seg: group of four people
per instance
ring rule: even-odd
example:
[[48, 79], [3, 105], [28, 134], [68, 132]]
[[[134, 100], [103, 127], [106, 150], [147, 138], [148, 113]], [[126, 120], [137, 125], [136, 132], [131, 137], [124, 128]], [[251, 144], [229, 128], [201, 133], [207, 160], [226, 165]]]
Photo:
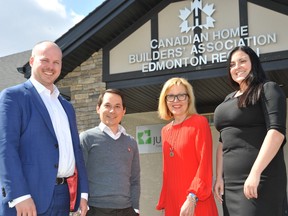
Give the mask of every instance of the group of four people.
[[[53, 42], [45, 41], [37, 44], [33, 49], [30, 60], [31, 70], [31, 78], [22, 84], [3, 90], [0, 95], [0, 180], [1, 193], [0, 216], [67, 216], [69, 212], [79, 210], [80, 216], [133, 216], [139, 215], [140, 175], [139, 153], [136, 141], [127, 133], [120, 123], [126, 111], [125, 101], [119, 90], [109, 89], [99, 95], [96, 109], [101, 121], [98, 126], [78, 134], [75, 112], [71, 104], [62, 97], [54, 83], [61, 73], [62, 59], [61, 49]], [[224, 216], [283, 216], [287, 210], [286, 183], [287, 179], [283, 152], [286, 130], [286, 98], [281, 89], [276, 83], [267, 80], [258, 57], [250, 47], [238, 47], [231, 51], [228, 60], [228, 77], [235, 91], [227, 96], [223, 102], [216, 108], [214, 123], [220, 134], [217, 158], [216, 180], [214, 186], [214, 194], [223, 204]], [[218, 213], [212, 190], [213, 181], [212, 166], [212, 137], [207, 119], [197, 113], [193, 88], [185, 78], [176, 77], [168, 80], [164, 85], [160, 94], [158, 110], [160, 119], [171, 121], [161, 131], [163, 150], [163, 182], [157, 209], [163, 211], [166, 216], [217, 216]]]

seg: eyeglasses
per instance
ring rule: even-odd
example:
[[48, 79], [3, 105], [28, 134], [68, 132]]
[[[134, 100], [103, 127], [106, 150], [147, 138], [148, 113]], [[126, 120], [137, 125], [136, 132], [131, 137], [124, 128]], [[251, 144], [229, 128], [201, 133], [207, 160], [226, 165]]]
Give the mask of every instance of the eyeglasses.
[[166, 97], [165, 97], [167, 102], [174, 102], [177, 97], [178, 102], [179, 101], [183, 101], [187, 99], [186, 98], [188, 97], [188, 94], [184, 93], [186, 94], [171, 95], [166, 95]]

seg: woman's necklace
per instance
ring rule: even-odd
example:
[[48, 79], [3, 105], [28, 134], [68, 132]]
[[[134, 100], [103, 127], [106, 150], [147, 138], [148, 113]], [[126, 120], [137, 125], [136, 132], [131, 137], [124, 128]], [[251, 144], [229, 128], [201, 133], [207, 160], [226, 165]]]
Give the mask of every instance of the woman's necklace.
[[[178, 138], [179, 133], [182, 127], [183, 122], [186, 120], [187, 116], [186, 116], [184, 120], [180, 123], [180, 127], [178, 129], [177, 127], [177, 131], [176, 135], [173, 140], [172, 139], [172, 130], [170, 134], [171, 140], [172, 142], [171, 142], [169, 150], [171, 151], [169, 153], [170, 157], [174, 157], [175, 153], [174, 155], [174, 150], [175, 144]], [[171, 130], [174, 123], [174, 121], [173, 121], [171, 126], [170, 128]]]

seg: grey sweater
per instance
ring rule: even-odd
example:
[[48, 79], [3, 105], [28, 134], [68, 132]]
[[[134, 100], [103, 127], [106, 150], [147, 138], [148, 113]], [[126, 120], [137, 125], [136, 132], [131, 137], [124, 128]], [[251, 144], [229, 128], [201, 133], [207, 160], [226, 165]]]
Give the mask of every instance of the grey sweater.
[[135, 209], [139, 209], [140, 187], [140, 174], [139, 153], [137, 144], [134, 138], [128, 135], [121, 134], [121, 136], [116, 140], [113, 139], [108, 135], [100, 130], [99, 126], [80, 133], [80, 139], [88, 175], [89, 185], [89, 197], [88, 202], [90, 206], [105, 208], [114, 208], [121, 209], [129, 207], [133, 207]]

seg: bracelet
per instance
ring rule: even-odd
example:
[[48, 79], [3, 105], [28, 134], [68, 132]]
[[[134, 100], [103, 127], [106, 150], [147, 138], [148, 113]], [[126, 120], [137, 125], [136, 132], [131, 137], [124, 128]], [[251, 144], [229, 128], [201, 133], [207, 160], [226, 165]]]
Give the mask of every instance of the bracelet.
[[191, 198], [190, 199], [193, 203], [195, 205], [196, 207], [196, 205], [198, 201], [198, 200], [197, 196], [193, 193], [189, 193], [187, 197], [187, 198]]

